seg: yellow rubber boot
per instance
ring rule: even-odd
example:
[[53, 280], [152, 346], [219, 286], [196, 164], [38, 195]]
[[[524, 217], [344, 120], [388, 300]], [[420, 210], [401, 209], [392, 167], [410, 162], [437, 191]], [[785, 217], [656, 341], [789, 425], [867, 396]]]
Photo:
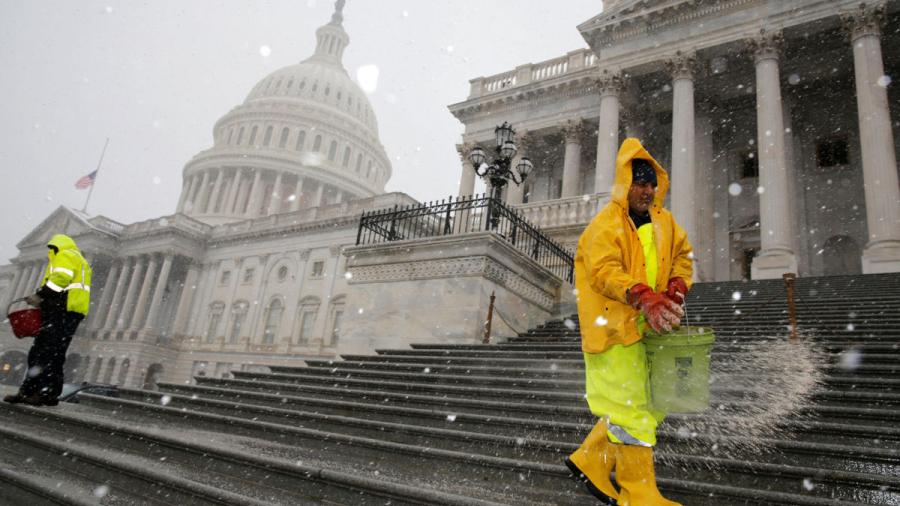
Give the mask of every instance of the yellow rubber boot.
[[615, 450], [607, 438], [607, 424], [605, 420], [601, 420], [596, 424], [578, 449], [564, 461], [567, 466], [578, 480], [583, 481], [590, 492], [605, 504], [615, 505], [619, 494], [610, 481], [610, 475], [615, 463]]
[[649, 447], [616, 444], [616, 478], [620, 488], [618, 506], [680, 506], [682, 504], [665, 499], [657, 488], [653, 461], [653, 449]]

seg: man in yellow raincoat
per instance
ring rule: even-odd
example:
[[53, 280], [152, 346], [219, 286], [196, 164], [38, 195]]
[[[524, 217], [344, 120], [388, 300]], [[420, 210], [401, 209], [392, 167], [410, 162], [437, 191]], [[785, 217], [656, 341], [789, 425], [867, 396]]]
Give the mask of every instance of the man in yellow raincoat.
[[[667, 173], [635, 138], [627, 138], [617, 154], [615, 179], [610, 201], [594, 218], [580, 237], [575, 258], [575, 281], [585, 364], [587, 400], [592, 413], [600, 419], [580, 447], [565, 462], [579, 480], [583, 480], [592, 494], [605, 503], [626, 506], [669, 506], [678, 504], [662, 497], [656, 485], [653, 457], [657, 426], [666, 414], [653, 409], [649, 393], [648, 363], [642, 336], [648, 327], [662, 333], [679, 324], [683, 313], [681, 305], [692, 280], [692, 249], [685, 232], [663, 206], [669, 182]], [[619, 489], [612, 484], [610, 475], [614, 468]]]
[[3, 400], [10, 403], [22, 403], [38, 406], [55, 406], [62, 390], [66, 353], [72, 338], [79, 324], [89, 311], [90, 299], [91, 267], [81, 254], [74, 240], [65, 235], [56, 234], [48, 242], [48, 263], [41, 287], [33, 294], [25, 298], [28, 303], [41, 308], [41, 327], [29, 352], [27, 360], [28, 368], [26, 377], [16, 394], [6, 396]]

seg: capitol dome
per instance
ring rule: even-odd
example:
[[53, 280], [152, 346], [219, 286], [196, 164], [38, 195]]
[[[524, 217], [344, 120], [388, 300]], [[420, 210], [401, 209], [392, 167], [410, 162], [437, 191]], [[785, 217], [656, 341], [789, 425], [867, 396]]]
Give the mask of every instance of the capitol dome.
[[178, 211], [211, 224], [216, 224], [331, 204], [381, 194], [391, 174], [390, 162], [379, 139], [376, 117], [366, 95], [350, 77], [342, 64], [343, 51], [350, 41], [342, 25], [343, 0], [338, 0], [332, 21], [316, 30], [317, 46], [314, 54], [302, 62], [276, 70], [255, 85], [243, 103], [230, 111], [217, 122], [214, 128], [214, 146], [198, 154], [185, 165], [183, 188]]

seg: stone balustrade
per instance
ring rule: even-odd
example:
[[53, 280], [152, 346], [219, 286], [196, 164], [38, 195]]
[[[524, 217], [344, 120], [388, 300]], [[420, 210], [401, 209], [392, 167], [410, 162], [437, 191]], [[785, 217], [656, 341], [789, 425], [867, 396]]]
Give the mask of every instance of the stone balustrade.
[[600, 193], [568, 198], [543, 201], [514, 206], [523, 216], [526, 220], [541, 229], [550, 229], [564, 227], [586, 225], [608, 201], [609, 193]]
[[596, 66], [597, 56], [589, 49], [581, 49], [569, 52], [565, 55], [534, 64], [524, 64], [513, 70], [486, 77], [471, 80], [471, 89], [469, 98], [475, 98], [505, 91], [512, 88], [555, 78]]

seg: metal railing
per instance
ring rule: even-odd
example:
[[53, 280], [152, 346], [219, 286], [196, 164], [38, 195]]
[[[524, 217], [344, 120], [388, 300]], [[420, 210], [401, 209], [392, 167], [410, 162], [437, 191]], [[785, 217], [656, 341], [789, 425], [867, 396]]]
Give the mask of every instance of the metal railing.
[[468, 197], [451, 198], [433, 202], [364, 212], [361, 217], [356, 244], [360, 245], [461, 234], [479, 231], [493, 231], [512, 245], [560, 278], [571, 283], [573, 279], [573, 254], [546, 236], [540, 230], [525, 220], [518, 211], [509, 207], [502, 202], [484, 195]]

